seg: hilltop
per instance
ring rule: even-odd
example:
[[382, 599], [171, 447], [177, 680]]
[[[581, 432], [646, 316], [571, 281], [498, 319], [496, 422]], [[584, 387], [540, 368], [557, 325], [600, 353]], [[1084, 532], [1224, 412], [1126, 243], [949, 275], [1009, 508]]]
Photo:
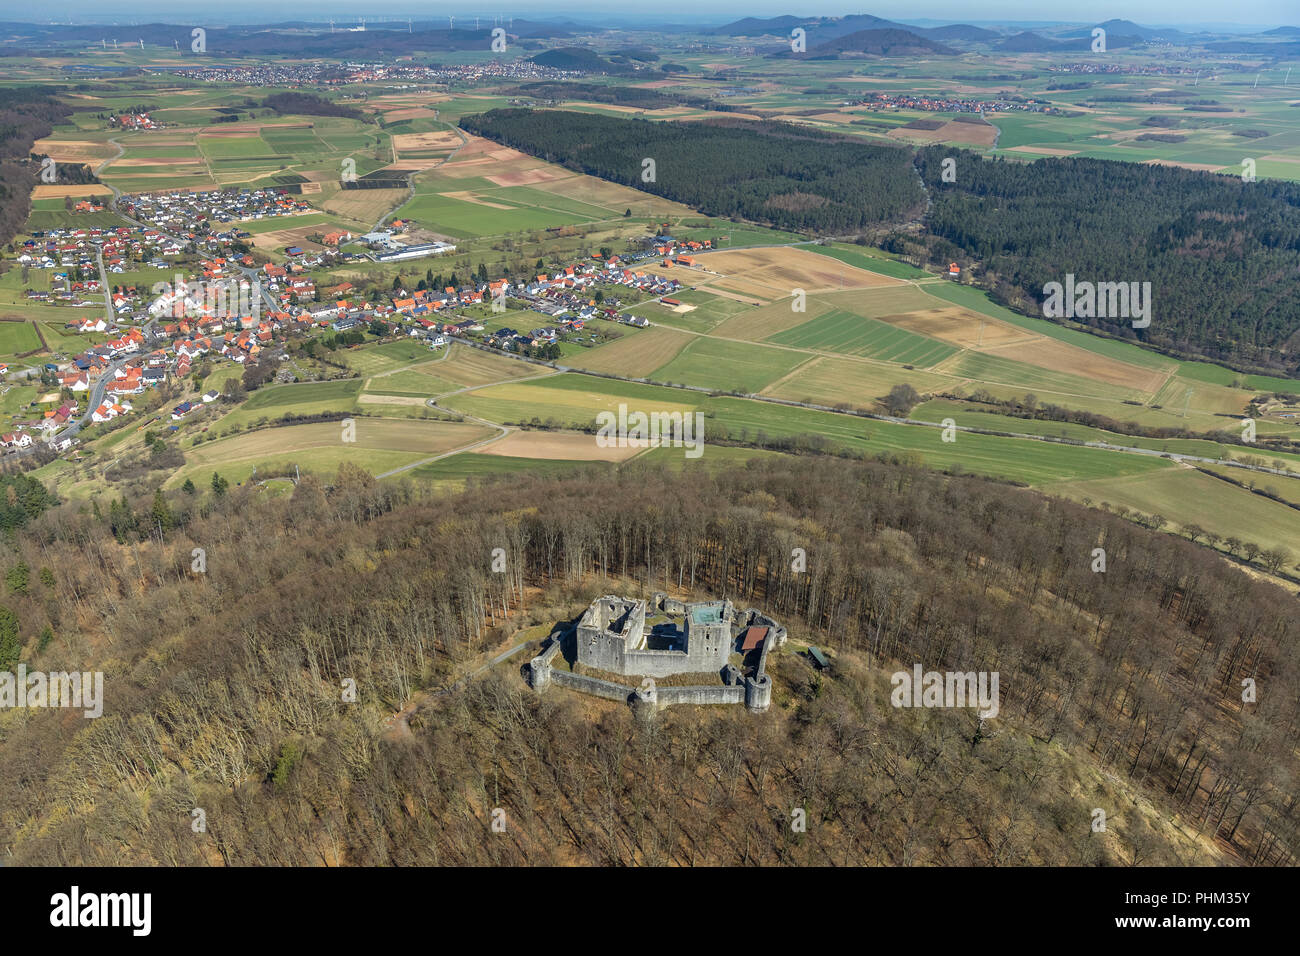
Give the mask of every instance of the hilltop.
[[[1273, 586], [1254, 582], [1202, 550], [1100, 512], [980, 480], [932, 475], [909, 465], [821, 460], [767, 462], [705, 478], [652, 468], [557, 478], [523, 477], [436, 499], [407, 484], [379, 484], [347, 464], [326, 484], [305, 476], [288, 497], [272, 498], [250, 486], [131, 500], [102, 517], [66, 505], [37, 518], [3, 556], [12, 610], [29, 667], [103, 669], [110, 711], [87, 727], [57, 711], [1, 714], [0, 759], [16, 771], [0, 780], [0, 834], [15, 864], [845, 864], [972, 865], [1293, 862], [1298, 843], [1295, 803], [1277, 781], [1299, 769], [1289, 733], [1297, 710], [1294, 599]], [[537, 698], [518, 671], [549, 633], [603, 592], [677, 587], [678, 579], [772, 609], [791, 630], [787, 649], [767, 659], [775, 690], [769, 714], [707, 708], [664, 711], [651, 731], [621, 705], [558, 692]], [[1000, 671], [999, 714], [984, 722], [968, 709], [898, 709], [891, 696], [892, 673], [925, 670]], [[1268, 685], [1267, 705], [1242, 705], [1242, 677]], [[197, 839], [186, 826], [195, 805], [222, 824]], [[493, 806], [512, 821], [504, 839], [481, 839]], [[816, 671], [802, 649], [815, 644], [832, 655], [830, 671]], [[504, 546], [513, 574], [491, 574], [492, 548]], [[808, 834], [791, 834], [790, 807], [807, 809]], [[790, 547], [807, 548], [808, 575], [791, 571]], [[1099, 541], [1111, 557], [1106, 574], [1090, 569]], [[480, 673], [484, 662], [522, 644], [514, 659]], [[192, 572], [191, 549], [206, 548], [206, 571]], [[1092, 831], [1098, 807], [1108, 815], [1106, 832]], [[499, 501], [530, 503], [503, 514]], [[355, 704], [339, 691], [355, 681]]]
[[859, 31], [818, 44], [809, 51], [813, 56], [826, 55], [861, 54], [883, 56], [954, 55], [959, 52], [952, 48], [901, 29], [871, 29]]

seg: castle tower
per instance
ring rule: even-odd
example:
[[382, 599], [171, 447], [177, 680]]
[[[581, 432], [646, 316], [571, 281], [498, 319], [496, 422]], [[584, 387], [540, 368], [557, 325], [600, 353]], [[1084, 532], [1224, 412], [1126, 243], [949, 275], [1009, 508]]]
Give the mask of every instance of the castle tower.
[[658, 709], [658, 703], [657, 688], [652, 678], [646, 678], [634, 693], [632, 701], [633, 709], [638, 716], [644, 719], [650, 719], [655, 715]]
[[770, 677], [764, 673], [760, 673], [757, 678], [747, 677], [745, 681], [745, 700], [746, 708], [752, 713], [762, 713], [768, 710], [770, 706], [772, 685]]

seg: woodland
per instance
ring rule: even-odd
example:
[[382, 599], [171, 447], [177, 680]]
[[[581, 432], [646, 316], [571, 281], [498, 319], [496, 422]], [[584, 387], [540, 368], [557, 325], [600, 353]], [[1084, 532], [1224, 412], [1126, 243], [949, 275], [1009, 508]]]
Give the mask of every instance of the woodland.
[[[65, 710], [0, 710], [0, 840], [14, 864], [790, 864], [989, 865], [1294, 864], [1298, 845], [1295, 742], [1300, 714], [1295, 595], [1244, 573], [1206, 549], [1107, 513], [986, 480], [937, 474], [903, 462], [819, 458], [771, 458], [719, 473], [684, 473], [631, 464], [620, 470], [475, 481], [456, 495], [405, 482], [379, 484], [355, 466], [298, 482], [286, 495], [220, 481], [118, 501], [110, 511], [75, 503], [38, 505], [5, 539], [2, 626], [12, 625], [28, 670], [103, 670], [105, 715], [92, 721]], [[658, 590], [764, 608], [790, 627], [791, 644], [768, 661], [775, 688], [771, 712], [685, 706], [643, 722], [622, 705], [554, 689], [536, 696], [519, 673], [554, 625], [570, 621], [594, 595]], [[1000, 714], [986, 722], [967, 709], [894, 709], [889, 674], [919, 664], [927, 669], [1000, 673]], [[809, 643], [830, 653], [835, 666], [818, 673], [798, 650]], [[522, 640], [523, 653], [480, 673], [481, 664]], [[491, 832], [492, 809], [506, 811], [506, 832]], [[791, 830], [792, 810], [806, 811], [807, 832]], [[506, 572], [491, 571], [494, 548], [507, 552]], [[806, 550], [806, 571], [795, 571], [794, 548]], [[195, 808], [205, 813], [204, 833], [191, 828]]]

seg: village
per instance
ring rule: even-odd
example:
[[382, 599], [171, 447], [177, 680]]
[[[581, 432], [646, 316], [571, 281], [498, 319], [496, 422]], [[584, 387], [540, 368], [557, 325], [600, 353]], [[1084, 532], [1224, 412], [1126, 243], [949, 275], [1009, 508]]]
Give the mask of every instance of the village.
[[[288, 248], [284, 264], [258, 263], [251, 254], [205, 255], [213, 249], [196, 232], [174, 237], [151, 225], [62, 228], [35, 232], [15, 245], [17, 264], [25, 270], [50, 270], [49, 290], [26, 289], [28, 299], [79, 308], [99, 307], [102, 312], [68, 321], [67, 332], [104, 338], [74, 355], [56, 355], [40, 369], [0, 370], [12, 381], [37, 379], [51, 390], [38, 414], [18, 415], [0, 441], [8, 453], [29, 451], [41, 443], [61, 453], [76, 445], [81, 428], [112, 421], [135, 410], [138, 396], [161, 385], [188, 379], [198, 363], [229, 362], [242, 367], [259, 362], [270, 348], [277, 362], [288, 358], [283, 347], [291, 339], [364, 330], [379, 335], [417, 337], [436, 350], [458, 338], [514, 353], [556, 359], [560, 340], [590, 347], [600, 339], [586, 331], [593, 319], [644, 329], [648, 319], [623, 311], [623, 297], [654, 298], [673, 308], [681, 304], [670, 296], [684, 285], [679, 277], [633, 269], [635, 263], [654, 259], [661, 267], [695, 268], [694, 253], [713, 249], [713, 240], [678, 240], [668, 235], [654, 236], [645, 249], [620, 255], [595, 255], [524, 280], [494, 279], [441, 288], [393, 289], [373, 302], [348, 281], [319, 286], [309, 270], [332, 263], [328, 253], [308, 255]], [[241, 213], [284, 214], [273, 190], [265, 194], [196, 194], [192, 203], [145, 203], [135, 196], [131, 210], [165, 222], [195, 222], [198, 210], [209, 220]], [[488, 330], [483, 318], [464, 314], [478, 307], [480, 314], [536, 312], [547, 322], [523, 331], [502, 325]], [[104, 276], [133, 272], [143, 267], [172, 270], [170, 281], [149, 286], [128, 283], [106, 286]], [[175, 423], [221, 399], [220, 393], [210, 389], [193, 400], [179, 403], [169, 414]], [[411, 226], [409, 221], [395, 220], [375, 240]], [[353, 238], [345, 231], [328, 236], [334, 245]]]
[[852, 104], [858, 106], [865, 106], [875, 109], [913, 110], [926, 112], [965, 113], [977, 114], [1013, 112], [1059, 113], [1058, 109], [1045, 102], [1032, 99], [998, 99], [994, 100], [962, 99], [921, 95], [880, 92], [874, 92]]
[[172, 68], [165, 71], [178, 76], [210, 83], [235, 83], [243, 86], [299, 88], [313, 86], [338, 86], [360, 83], [390, 82], [398, 84], [395, 89], [403, 91], [422, 88], [422, 84], [446, 85], [488, 79], [525, 81], [579, 79], [589, 75], [586, 71], [561, 69], [539, 65], [527, 57], [509, 60], [491, 60], [480, 63], [429, 65], [406, 63], [359, 62], [351, 61], [336, 63], [313, 61], [298, 63], [262, 63], [238, 66], [211, 66]]
[[[291, 196], [283, 189], [227, 189], [192, 192], [178, 190], [125, 196], [120, 205], [126, 216], [166, 229], [203, 234], [213, 232], [213, 224], [225, 224], [310, 213], [315, 211], [309, 203]], [[248, 238], [249, 234], [235, 232], [232, 239]]]

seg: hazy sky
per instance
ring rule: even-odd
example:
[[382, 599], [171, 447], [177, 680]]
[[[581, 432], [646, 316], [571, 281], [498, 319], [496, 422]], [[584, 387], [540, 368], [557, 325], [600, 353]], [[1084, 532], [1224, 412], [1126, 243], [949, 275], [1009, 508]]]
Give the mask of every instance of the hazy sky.
[[1113, 18], [1127, 19], [1146, 25], [1188, 26], [1232, 23], [1257, 26], [1300, 25], [1300, 4], [1295, 0], [1252, 0], [1246, 3], [1224, 3], [1219, 0], [1047, 0], [952, 0], [928, 3], [912, 0], [873, 0], [860, 4], [810, 4], [808, 0], [705, 0], [697, 4], [634, 5], [625, 12], [603, 0], [498, 0], [476, 7], [473, 3], [420, 0], [286, 0], [270, 4], [262, 0], [106, 0], [64, 0], [56, 5], [22, 5], [6, 2], [0, 6], [0, 19], [95, 22], [118, 21], [214, 22], [258, 22], [270, 19], [379, 18], [384, 15], [433, 19], [453, 14], [459, 19], [480, 15], [489, 20], [495, 13], [556, 20], [570, 14], [585, 23], [624, 24], [631, 15], [652, 22], [707, 22], [720, 24], [745, 16], [871, 14], [901, 20], [928, 19], [951, 22], [972, 22], [993, 20], [1094, 23]]

